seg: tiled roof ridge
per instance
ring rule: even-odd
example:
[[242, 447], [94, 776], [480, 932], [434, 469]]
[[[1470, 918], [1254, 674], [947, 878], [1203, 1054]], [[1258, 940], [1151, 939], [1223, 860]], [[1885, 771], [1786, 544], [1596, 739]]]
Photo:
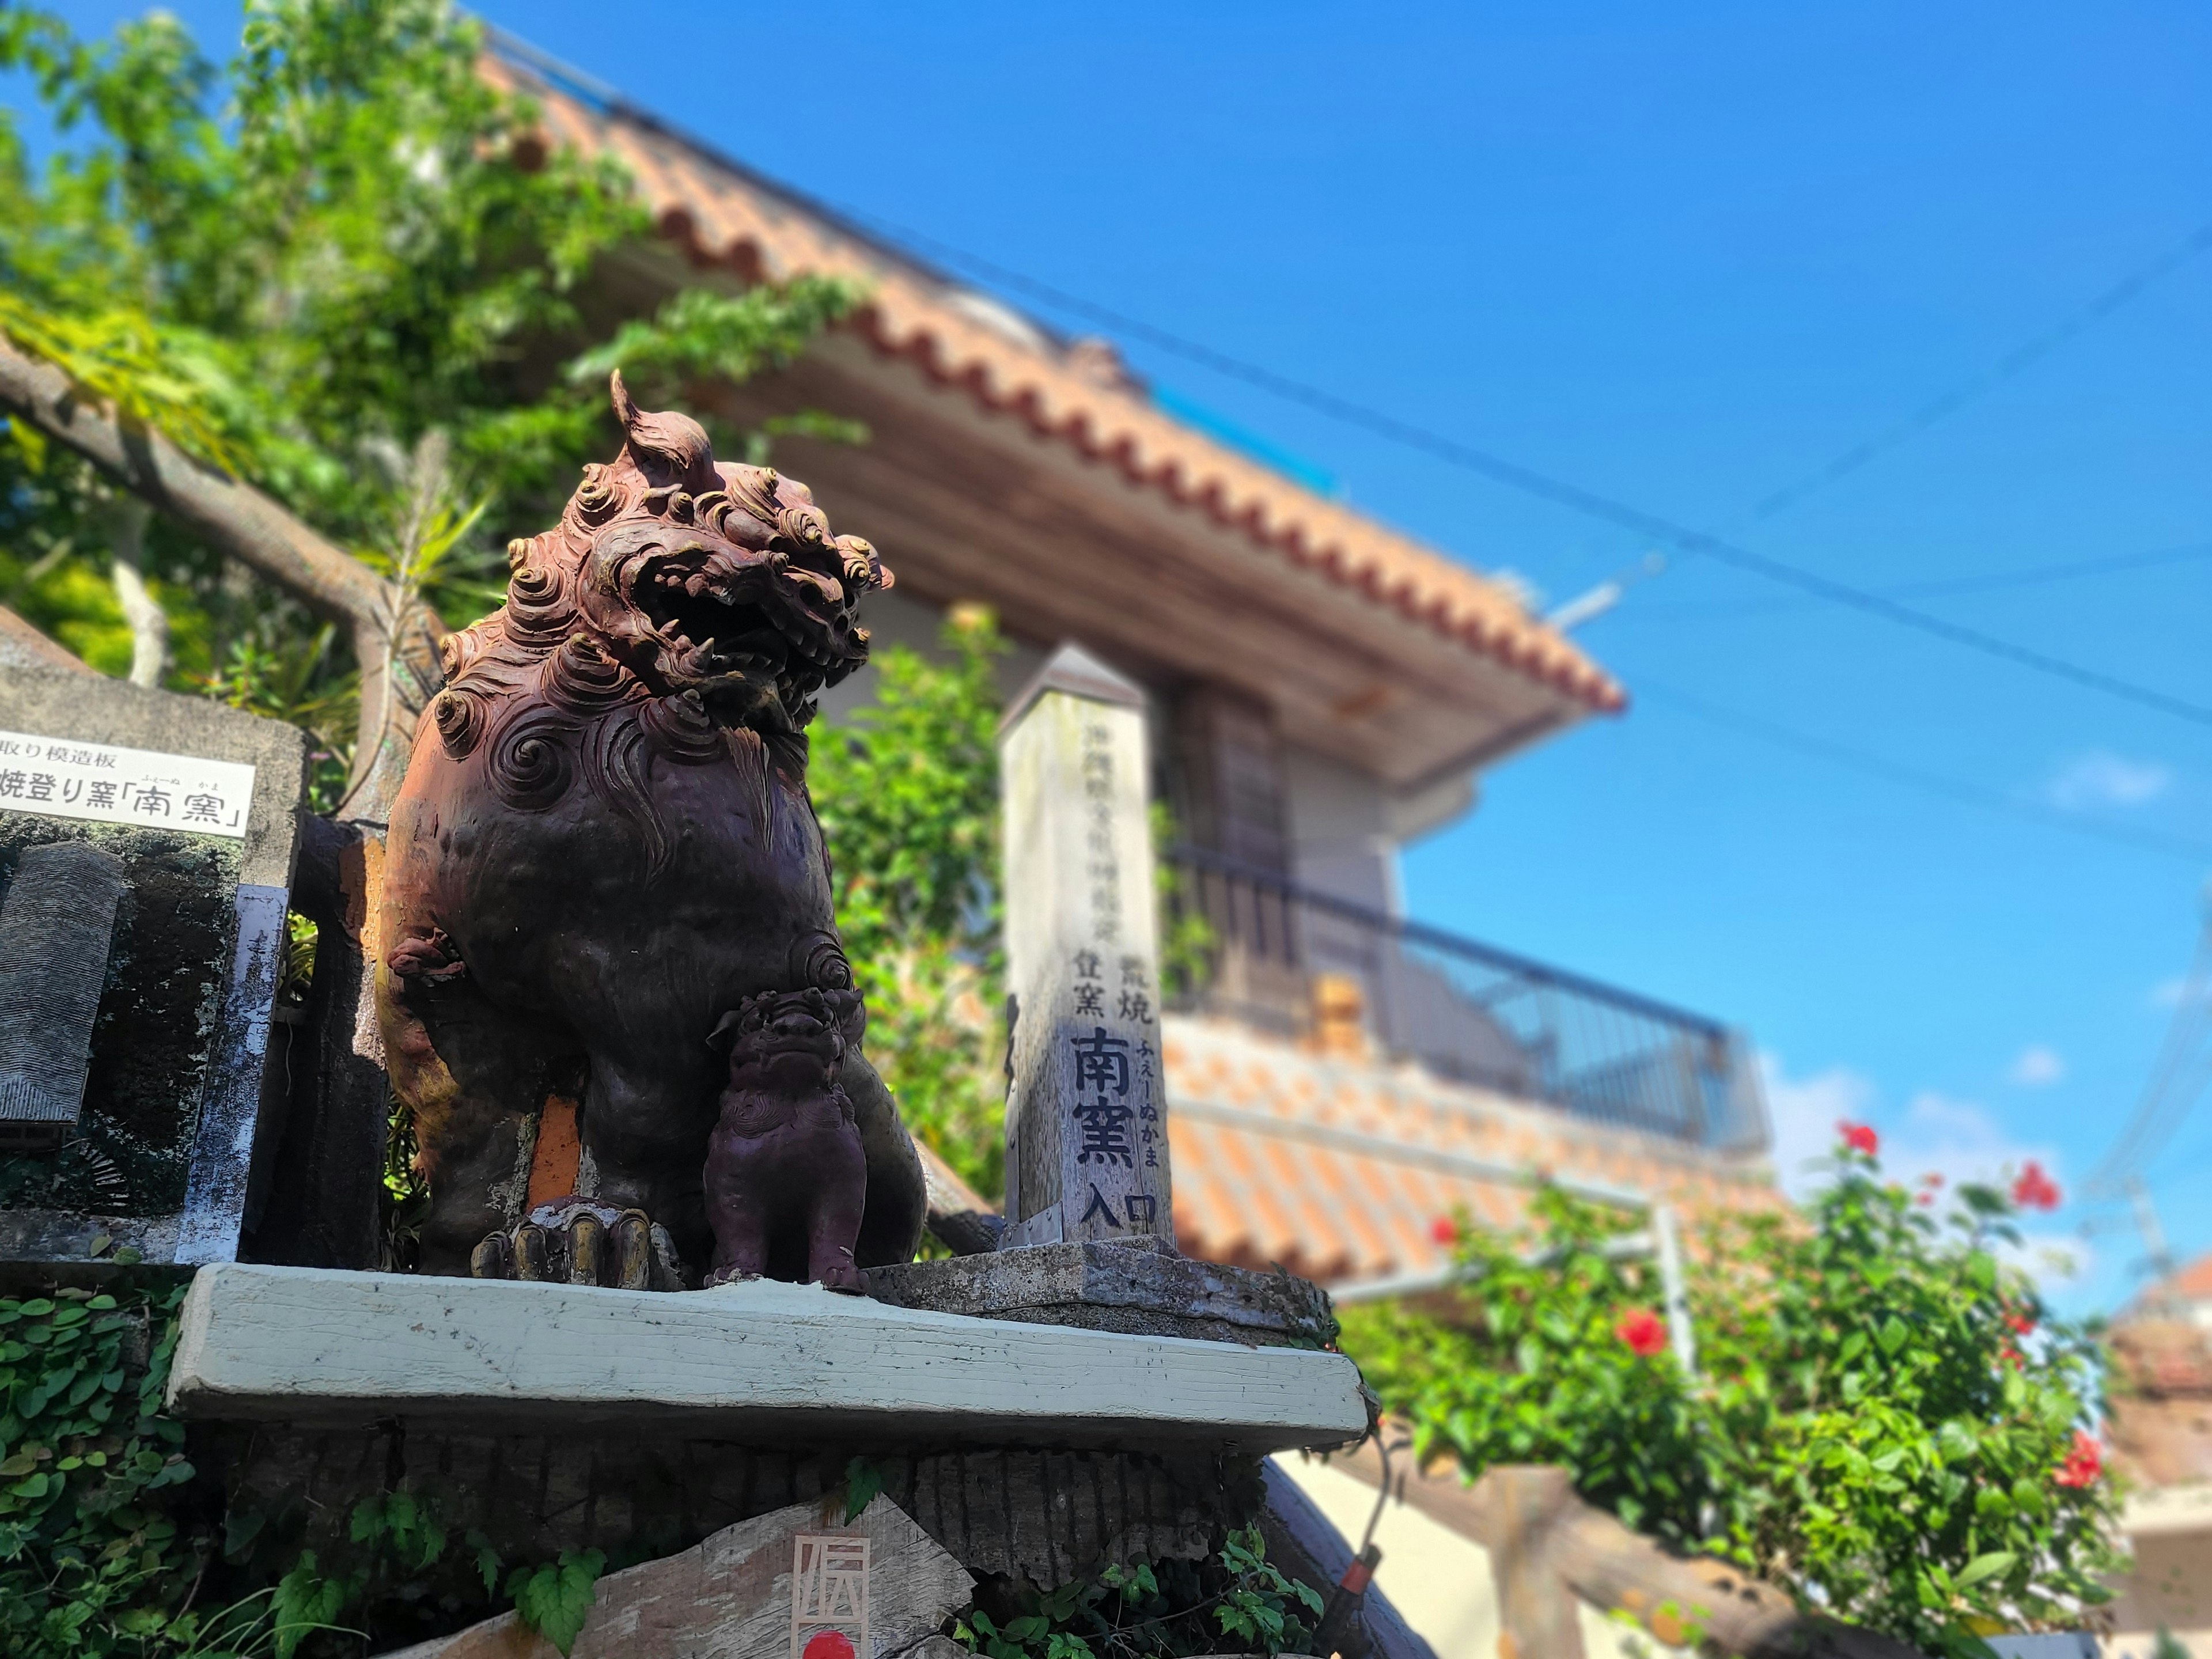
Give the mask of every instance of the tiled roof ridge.
[[801, 272], [860, 279], [870, 292], [854, 324], [878, 353], [907, 359], [935, 380], [965, 389], [985, 410], [1013, 415], [1089, 459], [1113, 463], [1129, 481], [1243, 532], [1255, 544], [1595, 710], [1614, 712], [1626, 706], [1623, 689], [1556, 629], [1529, 616], [1503, 586], [1273, 471], [1180, 422], [1132, 392], [962, 313], [915, 262], [875, 251], [869, 241], [665, 128], [617, 107], [596, 108], [516, 62], [488, 55], [483, 67], [488, 80], [532, 98], [551, 143], [613, 154], [630, 169], [662, 234], [695, 259], [780, 281]]

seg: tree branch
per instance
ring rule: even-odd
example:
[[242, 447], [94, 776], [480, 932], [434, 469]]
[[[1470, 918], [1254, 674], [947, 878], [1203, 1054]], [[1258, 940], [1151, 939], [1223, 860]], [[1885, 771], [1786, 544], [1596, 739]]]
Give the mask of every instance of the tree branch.
[[404, 769], [416, 716], [442, 682], [436, 647], [447, 630], [430, 607], [370, 569], [252, 486], [192, 460], [157, 431], [125, 424], [76, 386], [61, 368], [24, 353], [0, 337], [0, 408], [78, 453], [128, 489], [320, 615], [348, 628], [361, 672], [361, 718], [352, 783], [341, 816], [382, 823]]
[[111, 525], [114, 556], [111, 574], [118, 603], [133, 638], [133, 655], [129, 682], [143, 687], [158, 687], [169, 663], [169, 631], [166, 614], [148, 588], [143, 573], [143, 536], [152, 509], [143, 498], [126, 495], [115, 501]]

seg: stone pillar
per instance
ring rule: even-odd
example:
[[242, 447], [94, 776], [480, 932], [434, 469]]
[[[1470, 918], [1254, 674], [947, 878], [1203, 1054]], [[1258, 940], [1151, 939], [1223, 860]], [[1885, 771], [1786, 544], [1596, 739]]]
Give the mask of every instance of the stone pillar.
[[1160, 1042], [1153, 866], [1147, 817], [1149, 771], [1143, 694], [1138, 686], [1073, 645], [1063, 645], [1012, 706], [1001, 729], [1007, 959], [1012, 1020], [1006, 1123], [1006, 1231], [1001, 1246], [1149, 1237], [1172, 1247], [1171, 1194]]

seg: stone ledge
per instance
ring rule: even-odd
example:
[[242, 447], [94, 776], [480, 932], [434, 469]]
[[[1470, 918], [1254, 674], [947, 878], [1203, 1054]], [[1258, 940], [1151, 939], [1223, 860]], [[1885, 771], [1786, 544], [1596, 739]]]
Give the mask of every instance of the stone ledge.
[[427, 1426], [622, 1431], [895, 1445], [990, 1445], [1144, 1449], [1201, 1447], [1250, 1453], [1346, 1443], [1367, 1425], [1356, 1367], [1340, 1354], [1024, 1324], [896, 1307], [763, 1279], [688, 1295], [224, 1263], [199, 1270], [187, 1297], [167, 1394], [171, 1409], [185, 1418], [345, 1426], [395, 1419]]
[[1200, 1261], [1176, 1255], [1151, 1239], [1032, 1245], [868, 1270], [865, 1276], [870, 1297], [891, 1305], [984, 1318], [1152, 1336], [1189, 1338], [1263, 1346], [1317, 1346], [1334, 1339], [1335, 1328], [1327, 1292], [1302, 1279]]

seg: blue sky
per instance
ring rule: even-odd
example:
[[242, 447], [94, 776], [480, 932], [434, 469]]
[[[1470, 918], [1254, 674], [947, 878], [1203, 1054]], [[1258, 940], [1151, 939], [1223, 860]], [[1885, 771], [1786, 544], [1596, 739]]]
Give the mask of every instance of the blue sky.
[[[2212, 19], [2192, 5], [686, 5], [495, 0], [483, 12], [775, 176], [1215, 347], [1840, 580], [1876, 587], [2212, 543], [2212, 257], [2198, 259], [2049, 358], [1879, 464], [1758, 526], [1750, 504], [1995, 362], [2212, 218]], [[1896, 787], [1698, 717], [1674, 692], [2026, 804], [2212, 844], [2212, 730], [2030, 674], [1693, 559], [1643, 585], [1579, 636], [1638, 696], [1626, 718], [1589, 725], [1492, 774], [1476, 814], [1409, 854], [1408, 895], [1418, 915], [1741, 1023], [1768, 1056], [1786, 1158], [1846, 1111], [1884, 1129], [1903, 1171], [1989, 1170], [2039, 1155], [2070, 1192], [2051, 1237], [2086, 1218], [2069, 1197], [2134, 1103], [2196, 939], [2207, 863], [2093, 840]], [[1129, 358], [1164, 386], [1340, 479], [1356, 504], [1480, 567], [1511, 567], [1557, 603], [1648, 551], [1646, 544], [1132, 343]], [[2212, 702], [2205, 634], [2212, 557], [1923, 602], [1946, 617], [2202, 702]], [[2212, 1108], [2186, 1126], [2151, 1171], [2167, 1227], [2185, 1252], [2212, 1246]], [[2109, 1307], [2127, 1292], [2134, 1238], [2096, 1237], [2065, 1304]], [[234, 6], [175, 7], [209, 42], [234, 38]], [[94, 28], [127, 9], [89, 3], [64, 9]]]

